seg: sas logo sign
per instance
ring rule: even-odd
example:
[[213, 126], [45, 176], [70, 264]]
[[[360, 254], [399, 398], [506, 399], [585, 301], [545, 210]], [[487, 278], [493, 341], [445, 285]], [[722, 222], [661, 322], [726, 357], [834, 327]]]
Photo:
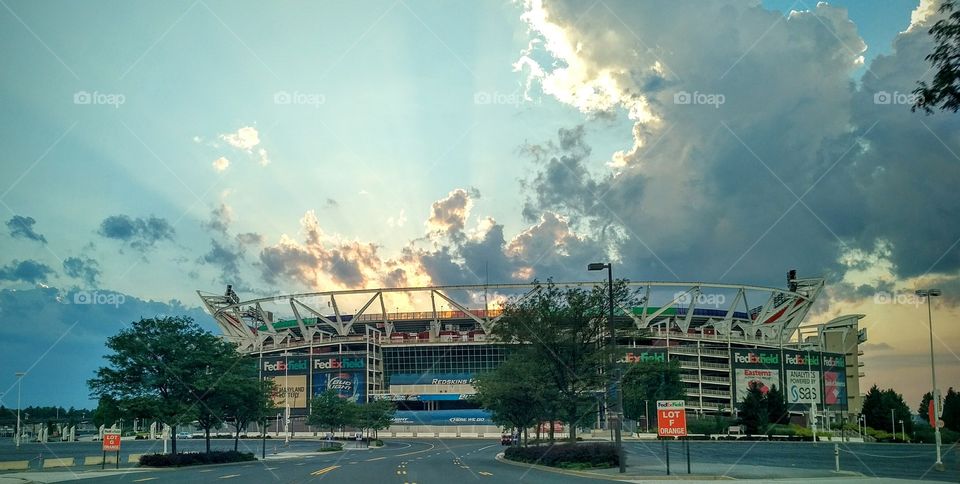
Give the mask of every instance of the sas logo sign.
[[330, 358], [325, 360], [315, 359], [313, 366], [314, 370], [341, 369], [361, 369], [365, 367], [365, 360], [362, 358]]
[[295, 371], [306, 371], [308, 368], [308, 360], [293, 360], [291, 361], [280, 360], [276, 361], [263, 361], [263, 371], [272, 372]]
[[792, 355], [794, 354], [785, 354], [784, 358], [786, 364], [793, 365], [819, 365], [820, 361], [819, 357], [815, 355], [807, 354], [806, 355], [802, 354]]
[[779, 364], [779, 354], [771, 353], [762, 353], [764, 352], [757, 353], [751, 352], [747, 354], [734, 353], [734, 360], [736, 363], [751, 364], [763, 364], [767, 365], [772, 364]]
[[632, 352], [627, 352], [623, 358], [618, 361], [621, 363], [630, 363], [653, 362], [666, 363], [666, 355], [662, 353], [645, 352], [637, 354]]

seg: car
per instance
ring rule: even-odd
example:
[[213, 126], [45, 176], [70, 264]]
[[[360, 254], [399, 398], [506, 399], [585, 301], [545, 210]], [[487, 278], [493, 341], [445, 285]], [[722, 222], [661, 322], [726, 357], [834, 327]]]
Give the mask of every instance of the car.
[[513, 435], [511, 434], [502, 434], [501, 437], [501, 445], [512, 445], [513, 443]]
[[176, 439], [180, 440], [181, 439], [190, 439], [194, 436], [189, 432], [178, 432], [176, 435]]

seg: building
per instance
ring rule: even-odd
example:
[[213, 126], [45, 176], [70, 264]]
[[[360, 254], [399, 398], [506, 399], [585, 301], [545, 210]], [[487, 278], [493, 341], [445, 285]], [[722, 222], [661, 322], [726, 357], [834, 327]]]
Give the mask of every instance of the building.
[[[493, 340], [488, 336], [501, 317], [501, 310], [487, 308], [489, 298], [525, 297], [540, 289], [534, 284], [493, 284], [485, 285], [349, 290], [286, 295], [242, 301], [229, 285], [224, 295], [197, 292], [229, 341], [236, 343], [240, 351], [258, 358], [262, 377], [276, 380], [280, 392], [275, 402], [291, 416], [294, 430], [303, 429], [311, 397], [329, 389], [358, 402], [387, 398], [399, 405], [394, 427], [406, 431], [476, 433], [496, 431], [488, 414], [469, 401], [475, 375], [495, 368], [510, 355], [513, 346]], [[821, 325], [804, 321], [825, 283], [821, 278], [799, 278], [790, 270], [786, 288], [724, 284], [641, 281], [629, 283], [641, 300], [636, 307], [620, 308], [616, 317], [633, 328], [617, 334], [624, 364], [651, 359], [678, 362], [687, 394], [687, 411], [705, 414], [732, 414], [750, 383], [784, 389], [791, 412], [805, 420], [814, 415], [823, 425], [859, 412], [860, 345], [866, 340], [866, 332], [857, 328], [862, 315], [843, 316]], [[592, 286], [594, 282], [573, 282], [559, 286]], [[399, 311], [400, 303], [425, 311]]]

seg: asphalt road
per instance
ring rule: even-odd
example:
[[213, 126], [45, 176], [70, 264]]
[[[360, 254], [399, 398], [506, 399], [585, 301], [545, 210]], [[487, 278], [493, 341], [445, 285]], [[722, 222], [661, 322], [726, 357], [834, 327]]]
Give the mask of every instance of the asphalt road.
[[[259, 462], [174, 469], [145, 469], [120, 475], [91, 477], [90, 471], [79, 467], [73, 469], [84, 482], [127, 483], [135, 482], [164, 483], [262, 483], [267, 482], [290, 483], [325, 482], [356, 484], [365, 482], [412, 483], [445, 483], [461, 481], [585, 483], [588, 479], [498, 462], [493, 457], [504, 449], [496, 441], [455, 439], [388, 440], [386, 448], [370, 450], [352, 450], [328, 454], [315, 453], [318, 441], [293, 441], [286, 452], [302, 453], [303, 457], [277, 459], [272, 457]], [[690, 446], [692, 473], [759, 479], [821, 477], [830, 476], [834, 466], [834, 445], [829, 443], [752, 442], [694, 442]], [[960, 478], [957, 448], [946, 447], [944, 456], [947, 472], [931, 471], [934, 458], [934, 446], [909, 444], [840, 444], [841, 470], [858, 472], [868, 476], [920, 480], [957, 482]], [[665, 454], [662, 442], [625, 442], [631, 473], [650, 476], [665, 475]], [[669, 447], [673, 474], [686, 474], [686, 465], [682, 443], [672, 442]], [[150, 442], [124, 442], [125, 449], [141, 451], [149, 448]], [[198, 450], [202, 448], [203, 441], [191, 441], [180, 448]], [[216, 441], [215, 447], [232, 447], [232, 442]], [[94, 445], [85, 443], [56, 444], [63, 447]], [[258, 445], [258, 441], [240, 442], [251, 447]], [[271, 446], [283, 443], [267, 441]], [[0, 446], [1, 456], [7, 446]], [[85, 453], [76, 447], [72, 452]]]

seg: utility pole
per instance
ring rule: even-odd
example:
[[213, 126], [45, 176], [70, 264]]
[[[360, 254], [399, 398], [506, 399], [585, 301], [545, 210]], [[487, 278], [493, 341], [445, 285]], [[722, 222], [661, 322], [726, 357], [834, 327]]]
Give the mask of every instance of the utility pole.
[[939, 425], [939, 420], [941, 415], [941, 411], [936, 381], [933, 339], [931, 298], [942, 295], [940, 289], [927, 289], [925, 290], [917, 290], [916, 295], [927, 298], [929, 330], [931, 372], [933, 389], [931, 394], [934, 405], [934, 422], [932, 422], [935, 431], [936, 453], [936, 457], [935, 468], [939, 471], [944, 471], [945, 467], [942, 461], [942, 455], [941, 450], [942, 440]]
[[616, 363], [616, 358], [614, 352], [617, 347], [617, 342], [614, 321], [614, 307], [612, 265], [608, 263], [590, 263], [587, 268], [592, 271], [607, 269], [608, 275], [608, 292], [609, 302], [608, 325], [611, 361], [611, 389], [614, 394], [609, 397], [612, 401], [610, 407], [614, 422], [613, 428], [615, 436], [615, 442], [618, 454], [619, 468], [619, 473], [625, 473], [625, 456], [622, 445], [622, 398], [621, 383], [618, 378], [620, 373]]

